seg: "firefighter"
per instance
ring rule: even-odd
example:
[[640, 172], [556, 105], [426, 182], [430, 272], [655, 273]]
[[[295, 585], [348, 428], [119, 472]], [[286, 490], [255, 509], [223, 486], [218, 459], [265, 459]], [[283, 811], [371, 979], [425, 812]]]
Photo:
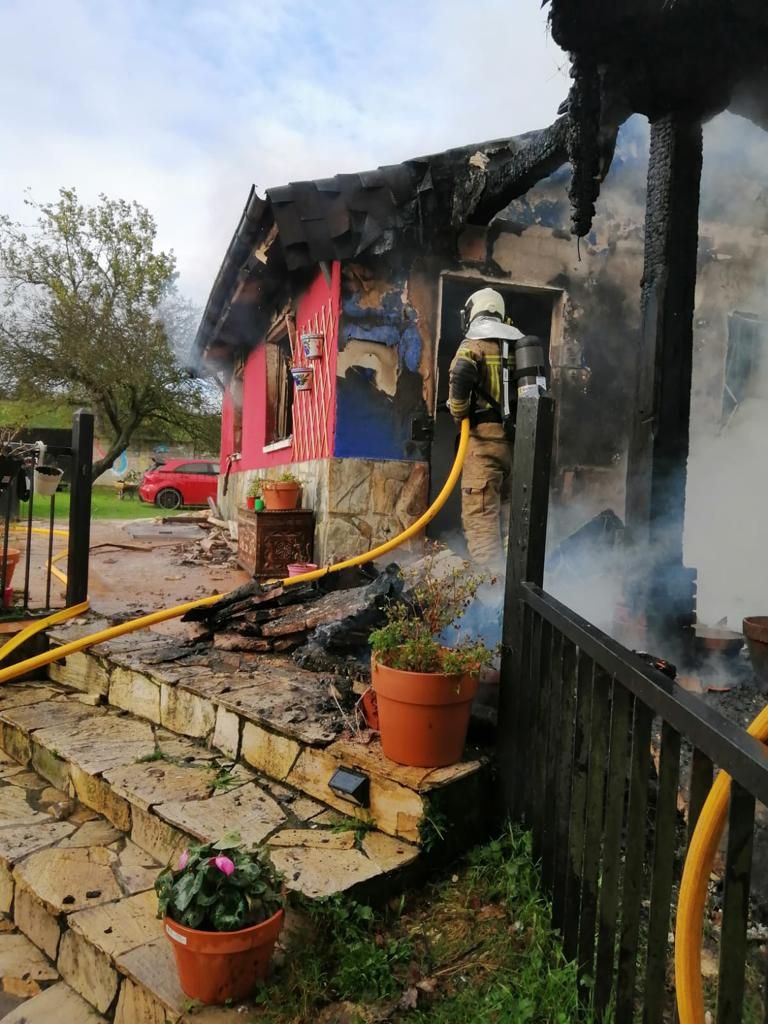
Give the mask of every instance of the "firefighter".
[[[471, 559], [491, 574], [503, 573], [505, 565], [505, 535], [509, 520], [516, 383], [525, 394], [525, 381], [535, 381], [534, 387], [545, 385], [542, 350], [538, 339], [524, 336], [514, 325], [505, 322], [505, 304], [500, 292], [485, 287], [470, 296], [462, 311], [463, 340], [450, 367], [448, 408], [457, 422], [469, 416], [471, 429], [468, 449], [462, 475], [462, 524]], [[515, 351], [523, 368], [516, 369]]]

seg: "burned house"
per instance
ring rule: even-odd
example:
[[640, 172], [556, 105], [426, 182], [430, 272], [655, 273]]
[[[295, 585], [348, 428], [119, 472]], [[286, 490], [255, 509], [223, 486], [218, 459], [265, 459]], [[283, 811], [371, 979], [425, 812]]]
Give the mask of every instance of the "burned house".
[[[648, 152], [659, 160], [658, 129], [639, 116], [618, 125], [634, 109], [654, 118], [655, 110], [608, 89], [598, 115], [583, 110], [578, 76], [569, 111], [541, 132], [452, 150], [371, 171], [269, 189], [263, 200], [252, 191], [212, 289], [195, 343], [194, 359], [226, 378], [221, 450], [221, 510], [233, 520], [252, 476], [275, 477], [288, 468], [304, 483], [303, 504], [316, 512], [315, 561], [325, 563], [366, 550], [415, 521], [440, 487], [452, 462], [456, 432], [445, 405], [449, 364], [461, 337], [458, 312], [470, 292], [488, 282], [501, 291], [516, 325], [547, 340], [557, 409], [550, 523], [557, 540], [608, 506], [624, 519], [629, 485], [630, 525], [639, 533], [650, 515], [650, 420], [642, 404], [654, 387], [650, 354], [642, 329], [652, 279], [645, 247]], [[757, 381], [768, 310], [765, 295], [768, 147], [758, 126], [725, 113], [708, 127], [702, 199], [692, 365], [693, 409], [694, 439], [720, 433]], [[687, 438], [669, 442], [675, 454], [662, 490], [679, 510], [684, 503]], [[455, 495], [431, 527], [442, 538], [457, 533], [459, 497]], [[580, 159], [579, 118], [589, 116], [595, 130], [593, 149]], [[683, 573], [675, 584], [659, 582], [689, 602], [693, 579]], [[290, 370], [310, 369], [311, 390], [297, 390]], [[740, 187], [723, 201], [723, 160]], [[667, 399], [665, 410], [676, 406], [674, 431], [688, 416], [687, 404]], [[307, 359], [302, 344], [312, 336], [323, 349], [319, 358]], [[566, 16], [556, 11], [553, 28], [568, 25]], [[700, 571], [700, 594], [706, 591], [706, 570]], [[713, 618], [728, 614], [713, 603]]]

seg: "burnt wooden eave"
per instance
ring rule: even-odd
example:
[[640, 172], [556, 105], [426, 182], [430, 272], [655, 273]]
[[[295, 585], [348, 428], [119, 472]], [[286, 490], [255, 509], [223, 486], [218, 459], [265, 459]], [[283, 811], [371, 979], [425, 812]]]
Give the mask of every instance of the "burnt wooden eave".
[[486, 224], [512, 201], [566, 162], [567, 117], [561, 117], [547, 128], [516, 137], [457, 148], [368, 171], [291, 184], [267, 190], [266, 200], [259, 199], [252, 187], [247, 204], [215, 280], [192, 349], [190, 361], [193, 372], [209, 354], [210, 362], [226, 362], [233, 352], [250, 349], [262, 335], [274, 312], [294, 294], [319, 265], [387, 252], [404, 243], [419, 244], [467, 224]]

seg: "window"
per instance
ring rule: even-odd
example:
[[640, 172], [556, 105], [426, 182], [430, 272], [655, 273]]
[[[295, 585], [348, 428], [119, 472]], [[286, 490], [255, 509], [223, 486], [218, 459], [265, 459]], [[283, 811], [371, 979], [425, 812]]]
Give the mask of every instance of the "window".
[[177, 466], [172, 472], [186, 474], [199, 474], [208, 471], [204, 465], [197, 463], [189, 463]]
[[762, 378], [768, 370], [768, 360], [766, 353], [768, 346], [768, 323], [749, 313], [735, 312], [728, 318], [728, 343], [726, 359], [722, 414], [723, 421], [727, 422], [745, 398], [759, 395], [765, 392]]
[[243, 396], [243, 385], [244, 363], [240, 358], [235, 364], [230, 384], [230, 392], [233, 413], [232, 452], [242, 452]]
[[267, 336], [266, 343], [266, 392], [267, 400], [266, 443], [271, 444], [290, 439], [293, 431], [292, 411], [293, 397], [293, 380], [290, 372], [292, 356], [291, 345], [286, 322], [283, 320], [278, 330]]

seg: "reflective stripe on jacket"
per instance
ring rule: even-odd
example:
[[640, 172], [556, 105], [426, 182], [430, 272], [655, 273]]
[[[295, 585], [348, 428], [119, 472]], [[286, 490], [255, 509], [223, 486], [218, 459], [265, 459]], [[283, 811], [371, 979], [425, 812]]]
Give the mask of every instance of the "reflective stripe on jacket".
[[[502, 403], [502, 368], [501, 347], [499, 341], [486, 339], [464, 339], [451, 364], [449, 378], [449, 396], [448, 403], [451, 414], [458, 421], [469, 415], [473, 408], [473, 395], [476, 396], [474, 403], [474, 411], [478, 413], [498, 410]], [[483, 396], [484, 392], [498, 404], [496, 410]]]

